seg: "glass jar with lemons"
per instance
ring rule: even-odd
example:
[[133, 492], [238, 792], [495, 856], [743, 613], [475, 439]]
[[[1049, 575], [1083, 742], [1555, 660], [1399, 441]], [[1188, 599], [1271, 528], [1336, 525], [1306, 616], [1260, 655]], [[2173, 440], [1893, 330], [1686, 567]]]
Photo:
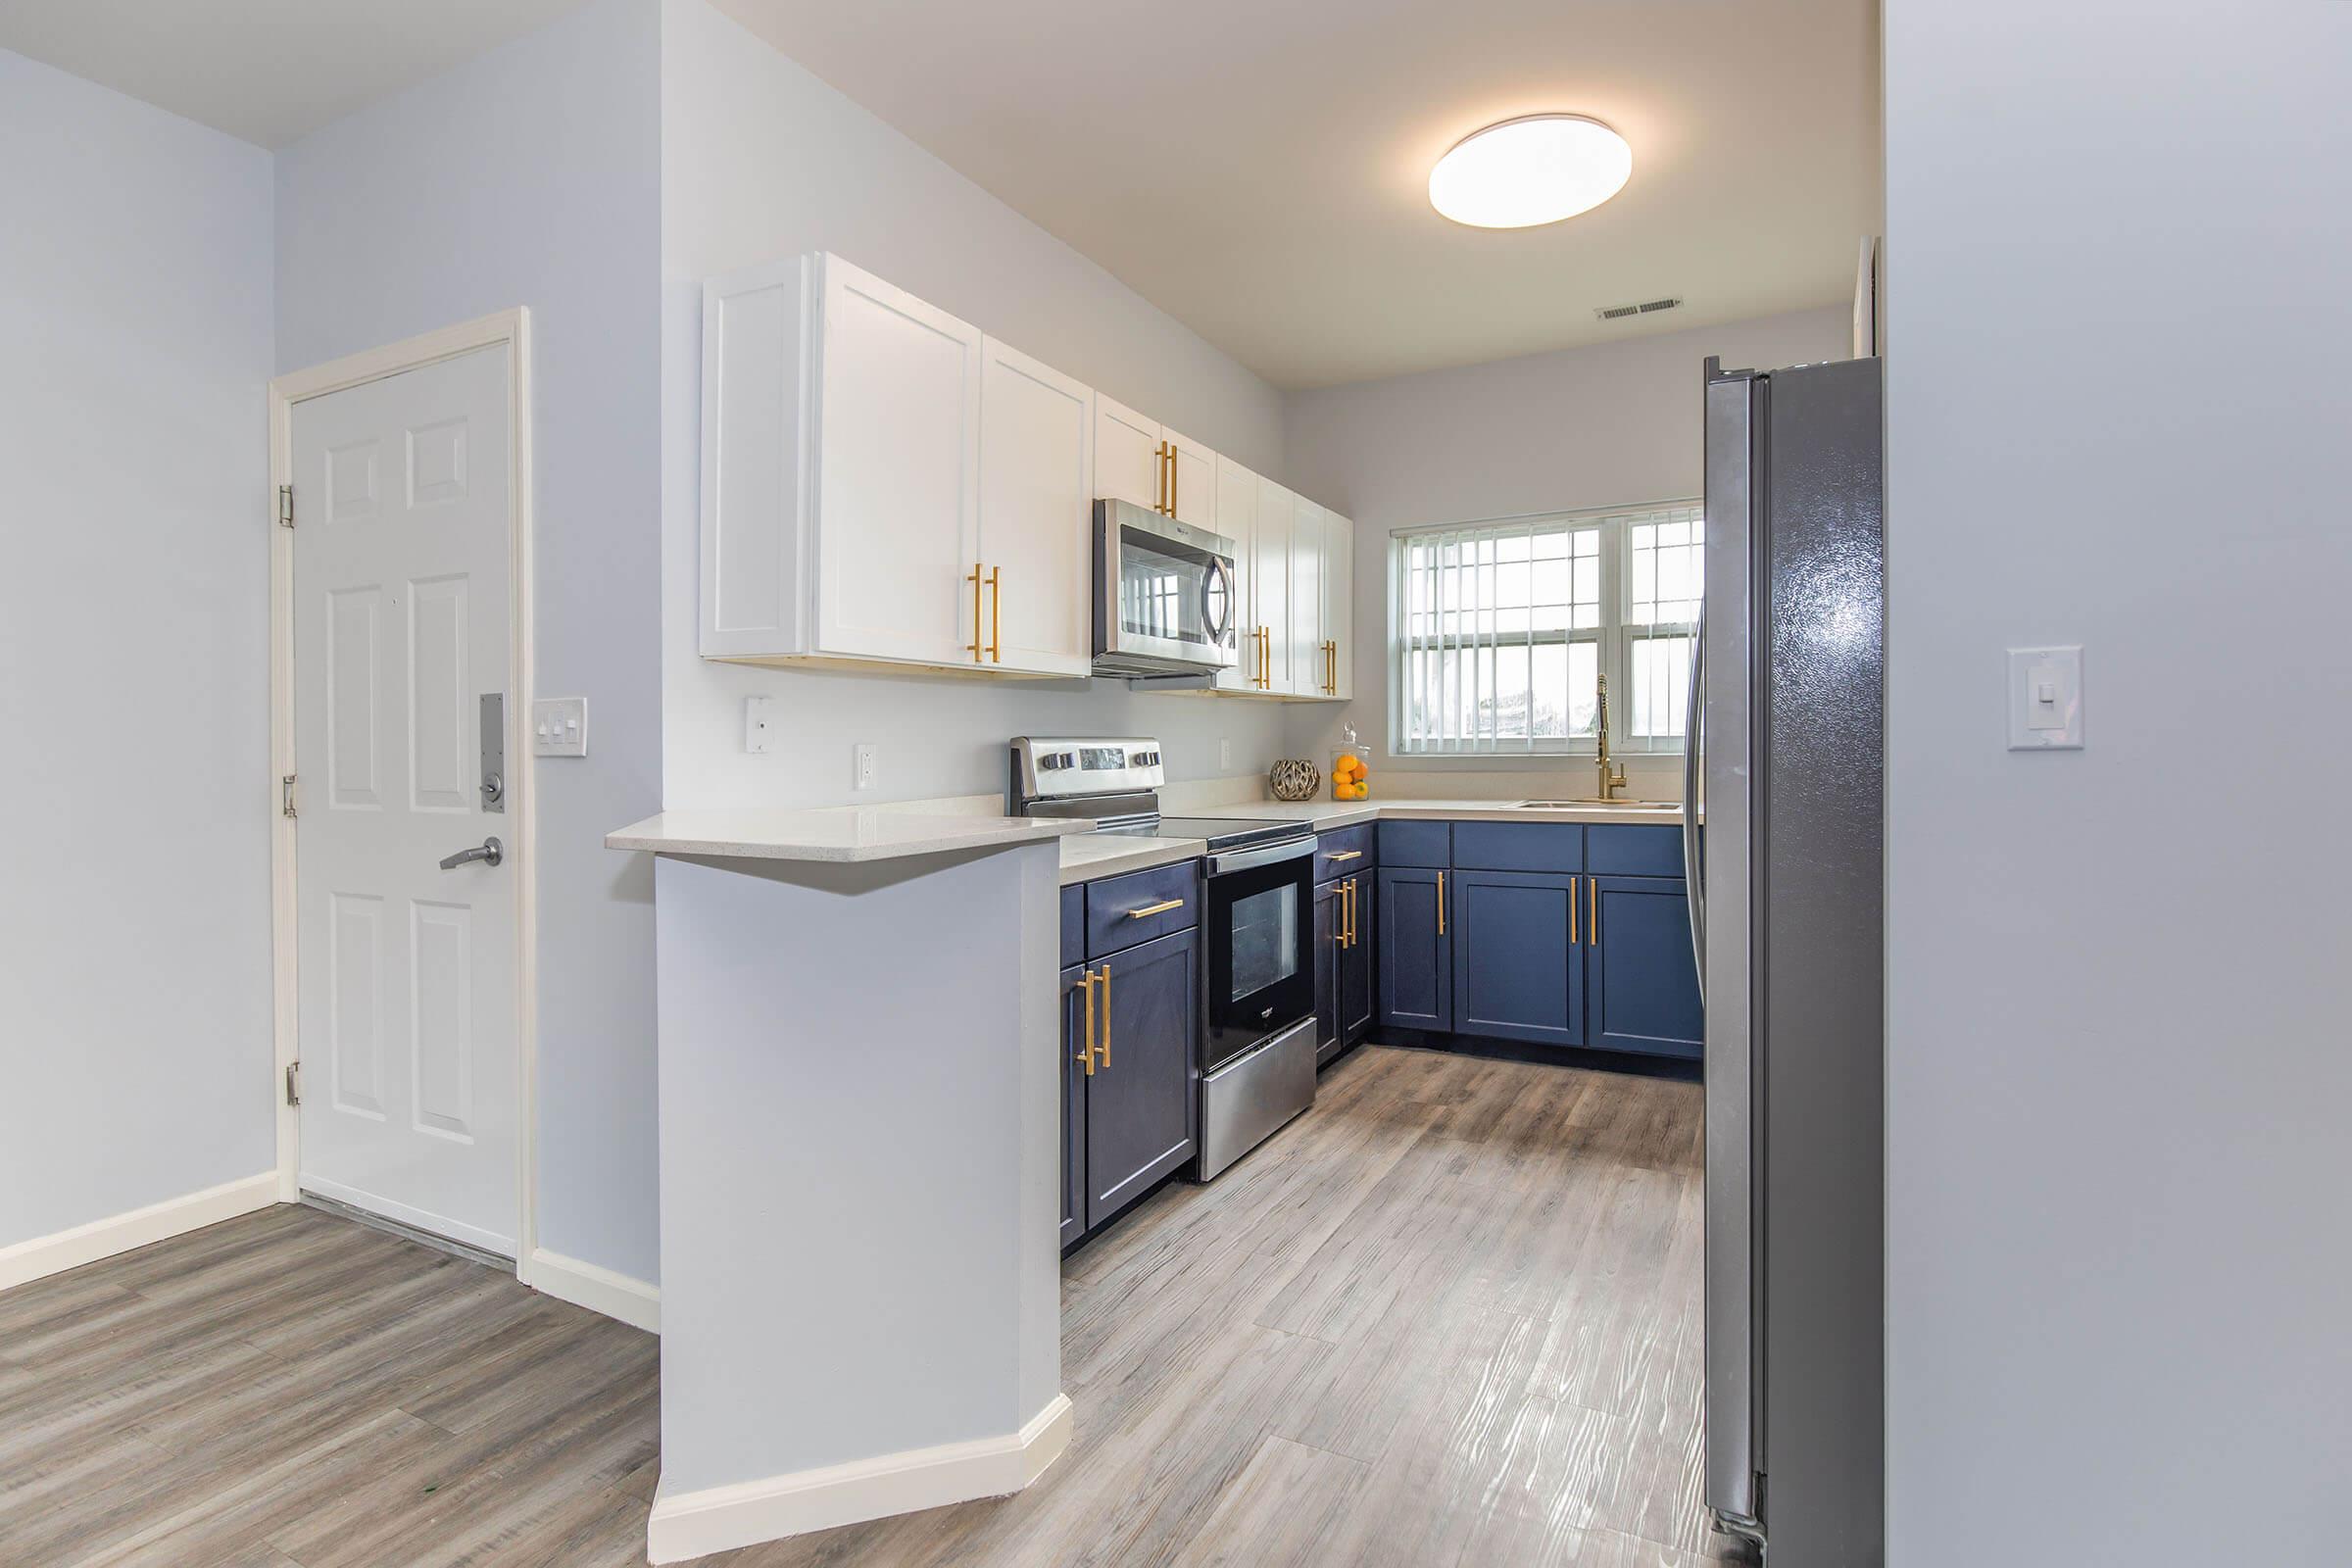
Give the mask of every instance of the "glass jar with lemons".
[[1334, 749], [1328, 772], [1333, 799], [1339, 802], [1369, 800], [1370, 791], [1365, 751], [1359, 743], [1353, 726], [1344, 726], [1341, 744]]

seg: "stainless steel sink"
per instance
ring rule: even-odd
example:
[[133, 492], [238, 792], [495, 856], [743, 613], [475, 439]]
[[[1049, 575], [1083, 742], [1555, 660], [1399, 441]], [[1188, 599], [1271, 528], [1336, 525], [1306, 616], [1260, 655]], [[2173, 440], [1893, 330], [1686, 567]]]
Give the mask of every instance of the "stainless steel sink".
[[1657, 802], [1618, 799], [1608, 800], [1587, 799], [1583, 800], [1534, 800], [1515, 803], [1513, 808], [1536, 809], [1553, 809], [1572, 808], [1581, 809], [1680, 810], [1679, 803]]

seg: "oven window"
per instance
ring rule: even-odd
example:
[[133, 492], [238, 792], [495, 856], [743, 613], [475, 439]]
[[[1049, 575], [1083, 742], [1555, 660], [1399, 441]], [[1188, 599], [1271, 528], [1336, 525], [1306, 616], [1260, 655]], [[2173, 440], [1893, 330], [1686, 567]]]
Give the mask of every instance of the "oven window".
[[1298, 971], [1298, 890], [1295, 883], [1289, 883], [1236, 900], [1232, 906], [1232, 972], [1230, 1001], [1241, 1002], [1289, 978]]

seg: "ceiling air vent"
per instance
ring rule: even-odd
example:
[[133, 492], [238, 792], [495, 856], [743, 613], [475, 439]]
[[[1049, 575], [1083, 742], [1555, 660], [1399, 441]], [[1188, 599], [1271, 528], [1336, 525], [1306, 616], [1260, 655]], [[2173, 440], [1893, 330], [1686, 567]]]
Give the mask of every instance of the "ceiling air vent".
[[1596, 309], [1594, 313], [1597, 318], [1604, 321], [1620, 319], [1678, 308], [1684, 303], [1680, 297], [1668, 297], [1636, 304]]

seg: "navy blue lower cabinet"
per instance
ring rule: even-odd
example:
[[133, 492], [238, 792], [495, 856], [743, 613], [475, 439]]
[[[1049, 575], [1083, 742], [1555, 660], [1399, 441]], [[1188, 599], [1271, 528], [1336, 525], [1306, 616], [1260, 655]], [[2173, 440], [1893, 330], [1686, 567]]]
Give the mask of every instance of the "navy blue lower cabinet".
[[1340, 1038], [1340, 979], [1344, 956], [1342, 946], [1345, 898], [1341, 881], [1316, 884], [1313, 893], [1313, 989], [1318, 1050]]
[[1093, 1041], [1090, 1024], [1088, 969], [1075, 964], [1059, 971], [1062, 1155], [1059, 1244], [1066, 1249], [1084, 1236], [1087, 1230], [1085, 1193], [1088, 1082], [1087, 1063]]
[[1447, 904], [1454, 893], [1447, 880], [1455, 874], [1441, 869], [1384, 864], [1378, 873], [1374, 912], [1378, 936], [1376, 968], [1380, 1022], [1395, 1027], [1444, 1032], [1453, 1030], [1454, 944]]
[[1090, 1231], [1196, 1154], [1195, 1043], [1199, 1028], [1200, 933], [1196, 928], [1156, 939], [1104, 957], [1093, 965], [1098, 1029], [1095, 1070], [1086, 1080], [1086, 1226]]
[[1563, 1047], [1586, 1045], [1585, 953], [1579, 942], [1583, 916], [1578, 905], [1584, 878], [1566, 873], [1457, 870], [1452, 873], [1448, 917], [1453, 946], [1453, 1029], [1461, 1033]]
[[1605, 1049], [1697, 1059], [1703, 1053], [1703, 1020], [1683, 879], [1606, 875], [1589, 878], [1587, 951], [1592, 1045]]
[[1348, 889], [1337, 922], [1345, 939], [1337, 946], [1336, 1009], [1335, 1031], [1345, 1045], [1359, 1043], [1368, 1034], [1375, 1013], [1374, 961], [1376, 922], [1374, 877], [1355, 875], [1341, 885]]

